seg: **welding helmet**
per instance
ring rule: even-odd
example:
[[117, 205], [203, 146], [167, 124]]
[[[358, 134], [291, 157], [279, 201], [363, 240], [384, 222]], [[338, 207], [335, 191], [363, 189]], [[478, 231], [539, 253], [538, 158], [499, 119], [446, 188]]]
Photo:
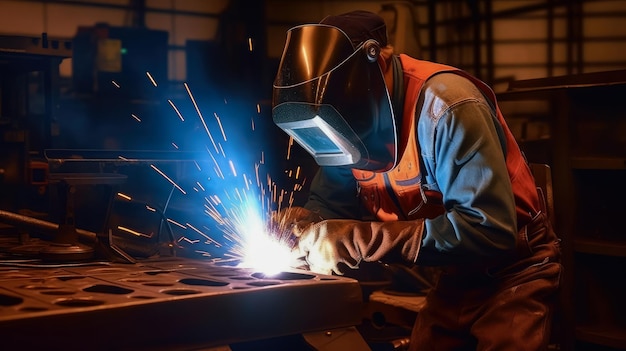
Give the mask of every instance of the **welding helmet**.
[[[386, 171], [394, 167], [397, 162], [397, 130], [390, 98], [381, 69], [377, 61], [383, 43], [367, 35], [363, 38], [351, 38], [343, 30], [323, 22], [319, 24], [301, 25], [289, 30], [273, 88], [273, 121], [311, 154], [319, 166], [347, 166], [358, 169], [374, 171]], [[334, 16], [344, 21], [351, 19]], [[386, 42], [386, 31], [383, 38]]]

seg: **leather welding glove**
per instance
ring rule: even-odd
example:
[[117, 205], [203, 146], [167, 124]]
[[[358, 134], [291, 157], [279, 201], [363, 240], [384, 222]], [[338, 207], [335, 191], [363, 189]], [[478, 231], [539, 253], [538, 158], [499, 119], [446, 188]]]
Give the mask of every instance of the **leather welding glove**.
[[304, 256], [311, 271], [322, 274], [334, 274], [343, 275], [337, 264], [343, 263], [353, 269], [357, 268], [361, 261], [370, 262], [377, 261], [397, 262], [403, 260], [415, 263], [421, 244], [424, 224], [423, 220], [375, 222], [366, 222], [354, 220], [346, 220], [332, 219], [322, 221], [314, 224], [305, 229], [299, 237], [298, 246], [294, 250], [294, 255]]

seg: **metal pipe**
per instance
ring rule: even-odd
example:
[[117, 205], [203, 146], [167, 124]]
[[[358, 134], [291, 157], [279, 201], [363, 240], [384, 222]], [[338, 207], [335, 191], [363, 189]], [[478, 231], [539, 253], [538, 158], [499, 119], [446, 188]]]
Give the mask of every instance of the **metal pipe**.
[[[46, 234], [55, 233], [59, 230], [59, 224], [38, 219], [11, 212], [0, 210], [0, 221], [8, 224], [27, 229], [37, 229], [42, 231]], [[96, 233], [81, 229], [76, 229], [79, 238], [91, 242], [97, 242], [97, 235]]]

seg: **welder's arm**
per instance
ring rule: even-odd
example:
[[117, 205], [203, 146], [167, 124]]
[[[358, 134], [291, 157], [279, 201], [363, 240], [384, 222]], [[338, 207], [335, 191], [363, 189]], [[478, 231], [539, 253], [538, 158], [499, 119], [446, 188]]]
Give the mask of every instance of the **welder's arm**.
[[442, 215], [425, 222], [425, 232], [417, 263], [424, 265], [439, 265], [472, 263], [505, 257], [515, 250], [517, 234], [516, 209], [512, 188], [506, 166], [503, 147], [498, 126], [487, 104], [471, 101], [466, 101], [455, 105], [437, 118], [420, 118], [418, 133], [422, 154], [427, 172], [426, 183], [437, 184], [439, 190], [442, 194], [446, 212]]
[[343, 274], [337, 264], [343, 263], [352, 268], [357, 268], [360, 262], [385, 261], [389, 262], [403, 260], [415, 262], [420, 248], [423, 229], [424, 220], [379, 222], [367, 222], [352, 220], [331, 219], [319, 222], [310, 226], [300, 234], [296, 255], [305, 258], [310, 270], [322, 274]]

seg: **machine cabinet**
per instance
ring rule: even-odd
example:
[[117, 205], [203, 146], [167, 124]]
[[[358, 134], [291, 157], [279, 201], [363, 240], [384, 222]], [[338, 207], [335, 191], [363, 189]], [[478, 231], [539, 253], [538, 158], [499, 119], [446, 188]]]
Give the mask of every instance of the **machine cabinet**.
[[626, 214], [626, 113], [623, 100], [626, 95], [626, 70], [621, 70], [537, 79], [523, 80], [511, 82], [507, 91], [498, 94], [500, 106], [529, 161], [547, 163], [551, 166], [554, 192], [555, 228], [562, 241], [564, 273], [559, 308], [554, 332], [562, 350], [626, 350], [626, 286], [623, 281], [626, 268], [626, 230], [624, 226]]

